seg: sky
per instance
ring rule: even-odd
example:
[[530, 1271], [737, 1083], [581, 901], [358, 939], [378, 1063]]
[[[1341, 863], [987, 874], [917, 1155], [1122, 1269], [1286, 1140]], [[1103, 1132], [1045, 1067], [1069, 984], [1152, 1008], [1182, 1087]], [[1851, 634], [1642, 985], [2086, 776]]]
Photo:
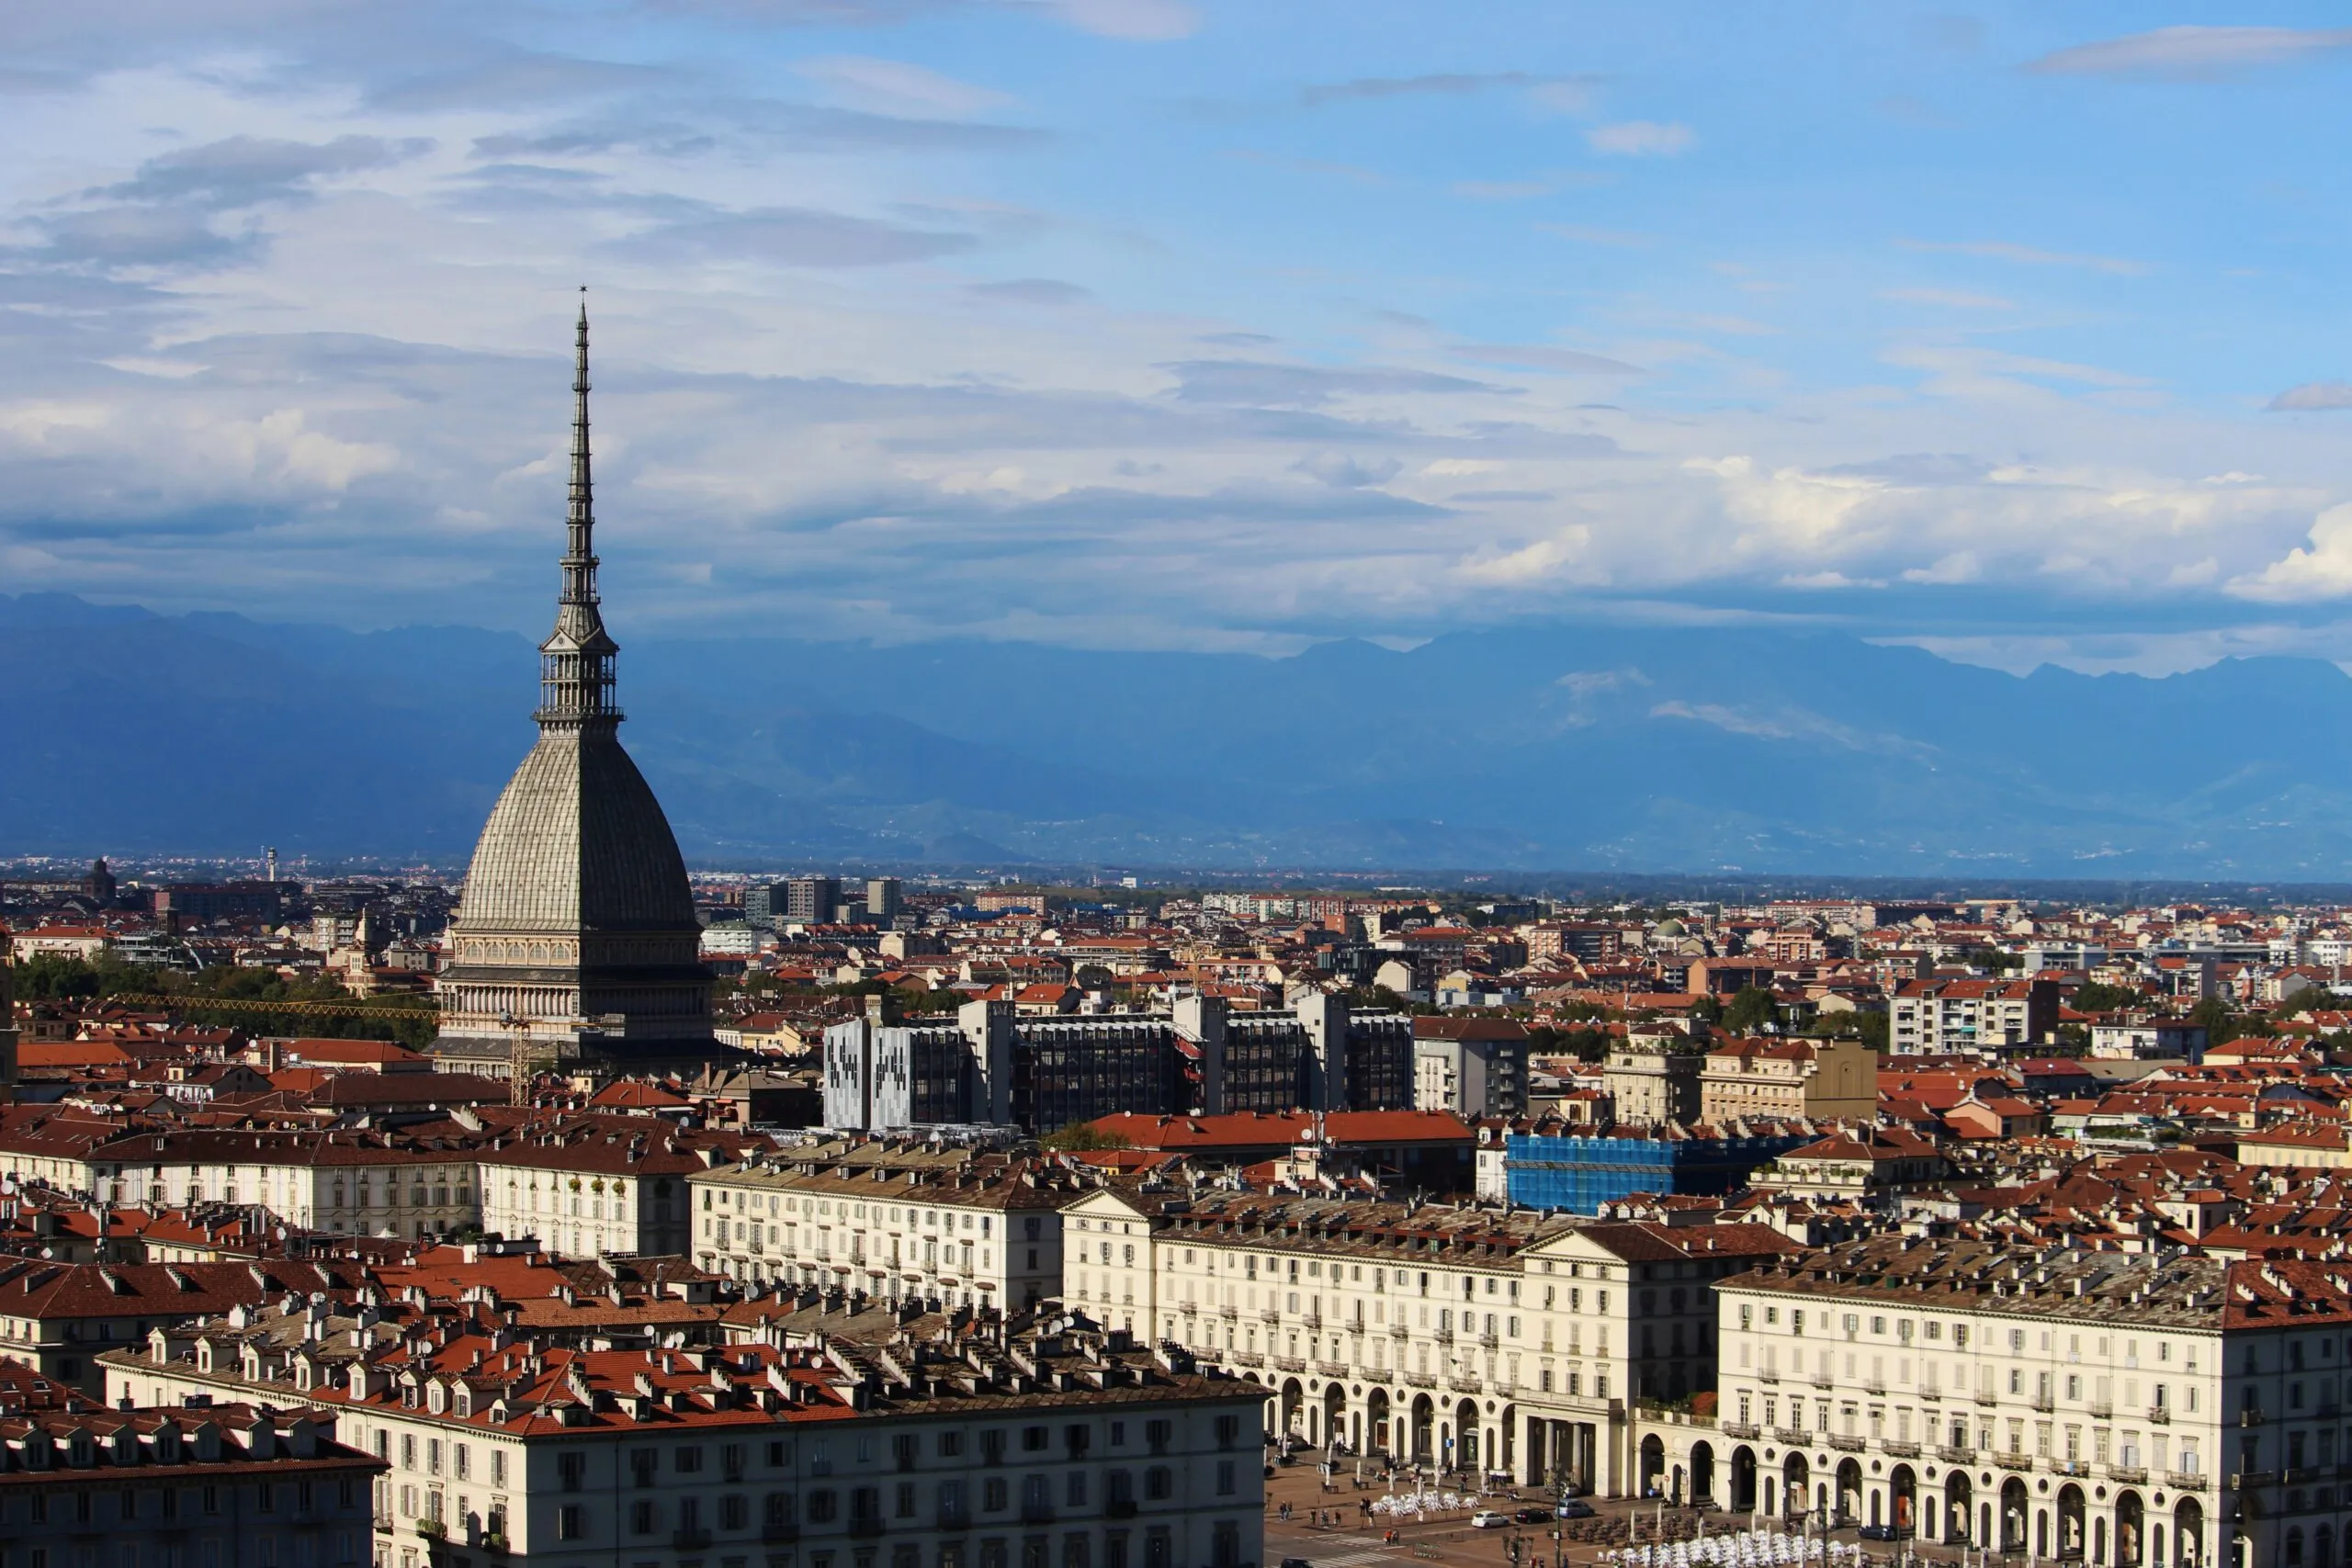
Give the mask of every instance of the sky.
[[2352, 316], [2345, 310], [2352, 32], [2333, 6], [1816, 4], [1139, 0], [89, 0], [0, 11], [0, 588], [288, 620], [545, 627], [560, 542], [571, 317], [585, 285], [594, 329], [599, 541], [615, 630], [1284, 651], [1339, 636], [1405, 646], [1451, 630], [1532, 622], [1762, 623], [1842, 630], [2008, 668], [2179, 670], [2237, 652], [2352, 656]]

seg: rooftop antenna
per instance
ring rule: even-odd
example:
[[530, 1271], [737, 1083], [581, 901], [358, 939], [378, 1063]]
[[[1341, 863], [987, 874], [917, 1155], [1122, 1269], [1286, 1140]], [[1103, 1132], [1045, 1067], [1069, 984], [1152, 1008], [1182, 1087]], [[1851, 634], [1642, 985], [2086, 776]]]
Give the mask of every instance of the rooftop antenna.
[[265, 851], [266, 869], [266, 880], [275, 884], [278, 879], [278, 866], [277, 852], [275, 847], [266, 847]]

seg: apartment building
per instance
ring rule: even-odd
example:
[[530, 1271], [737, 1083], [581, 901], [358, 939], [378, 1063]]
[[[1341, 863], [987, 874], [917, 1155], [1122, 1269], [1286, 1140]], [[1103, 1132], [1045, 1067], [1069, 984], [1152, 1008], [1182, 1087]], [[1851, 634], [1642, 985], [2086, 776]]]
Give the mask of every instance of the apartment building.
[[193, 1407], [62, 1410], [13, 1404], [0, 1418], [0, 1560], [27, 1568], [98, 1563], [175, 1563], [188, 1568], [358, 1568], [367, 1561], [372, 1483], [383, 1462], [335, 1441], [334, 1414], [311, 1408], [222, 1404]]
[[1068, 1303], [1091, 1316], [1170, 1342], [1261, 1387], [1269, 1430], [1473, 1472], [1504, 1472], [1532, 1483], [1567, 1479], [1614, 1495], [1630, 1484], [1636, 1403], [1681, 1399], [1713, 1385], [1713, 1280], [1797, 1248], [1764, 1227], [1589, 1224], [1519, 1210], [1362, 1202], [1222, 1191], [1178, 1195], [1120, 1183], [1086, 1195], [1066, 1208]]
[[324, 1292], [334, 1278], [322, 1266], [279, 1259], [250, 1262], [103, 1264], [0, 1258], [0, 1355], [25, 1364], [61, 1385], [95, 1394], [103, 1387], [103, 1371], [96, 1358], [107, 1348], [141, 1342], [157, 1326], [179, 1325], [254, 1305], [288, 1292]]
[[1700, 1073], [1700, 1118], [1717, 1124], [1738, 1120], [1871, 1120], [1877, 1113], [1877, 1052], [1855, 1040], [1742, 1039], [1716, 1047], [1706, 1054]]
[[2027, 1049], [2040, 1043], [2056, 1027], [2059, 1003], [2057, 983], [2042, 979], [1940, 978], [1906, 981], [1898, 987], [1890, 1002], [1890, 1052], [1894, 1055], [1935, 1055], [1951, 1053], [1996, 1053]]
[[1414, 1110], [1448, 1111], [1465, 1118], [1523, 1115], [1527, 1106], [1527, 1034], [1523, 1025], [1508, 1019], [1422, 1017], [1413, 1020]]
[[288, 1401], [336, 1411], [345, 1440], [386, 1461], [374, 1500], [373, 1568], [482, 1568], [510, 1561], [563, 1568], [1235, 1568], [1261, 1560], [1262, 1483], [1256, 1388], [1069, 1325], [1004, 1339], [970, 1335], [703, 1349], [591, 1350], [544, 1347], [454, 1313], [341, 1314], [312, 1303], [170, 1336], [107, 1357], [109, 1395], [155, 1401]]
[[607, 1117], [501, 1142], [481, 1155], [482, 1229], [501, 1235], [539, 1237], [549, 1248], [572, 1257], [683, 1255], [690, 1246], [690, 1177], [707, 1171], [721, 1154], [748, 1146], [742, 1140], [707, 1134], [693, 1143], [683, 1142], [667, 1123], [650, 1118]]
[[293, 1131], [175, 1127], [127, 1133], [118, 1124], [68, 1114], [15, 1117], [0, 1138], [0, 1163], [15, 1179], [41, 1181], [60, 1190], [87, 1194], [103, 1203], [186, 1208], [211, 1201], [262, 1204], [290, 1225], [341, 1234], [413, 1238], [438, 1235], [480, 1222], [475, 1144], [452, 1138], [418, 1138], [365, 1130]]
[[2352, 1450], [2343, 1431], [2346, 1374], [2352, 1374], [2352, 1269], [2300, 1262], [2237, 1262], [2165, 1252], [2120, 1255], [1891, 1236], [1804, 1254], [1722, 1283], [1721, 1450], [1690, 1463], [1692, 1491], [1733, 1507], [1890, 1524], [1931, 1541], [2131, 1568], [2278, 1568], [2335, 1564], [2352, 1527]]
[[698, 1172], [686, 1179], [695, 1210], [691, 1255], [702, 1269], [757, 1285], [818, 1286], [890, 1301], [936, 1302], [950, 1307], [1018, 1309], [1062, 1295], [1063, 1208], [1085, 1190], [1076, 1177], [1039, 1162], [994, 1160], [983, 1165], [943, 1168], [935, 1158], [827, 1163], [789, 1151], [768, 1159]]

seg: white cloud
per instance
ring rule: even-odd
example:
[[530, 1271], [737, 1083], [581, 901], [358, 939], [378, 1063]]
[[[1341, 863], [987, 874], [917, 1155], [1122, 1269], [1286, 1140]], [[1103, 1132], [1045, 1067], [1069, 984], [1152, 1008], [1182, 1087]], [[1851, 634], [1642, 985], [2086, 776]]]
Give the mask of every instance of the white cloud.
[[1680, 123], [1635, 120], [1597, 126], [1586, 133], [1589, 145], [1598, 153], [1628, 156], [1670, 156], [1679, 154], [1696, 144], [1696, 134], [1689, 126]]
[[961, 115], [1004, 107], [1016, 101], [1008, 94], [969, 84], [911, 63], [868, 56], [835, 55], [800, 61], [791, 67], [797, 73], [834, 89], [854, 100], [895, 109], [910, 109]]
[[1960, 310], [2005, 310], [2014, 309], [2013, 302], [2001, 297], [1968, 291], [1932, 288], [1900, 288], [1882, 290], [1877, 297], [1893, 301], [1923, 304]]
[[1980, 562], [1974, 551], [1962, 550], [1944, 556], [1928, 567], [1907, 570], [1901, 574], [1903, 581], [1922, 584], [1959, 584], [1978, 581], [1983, 574]]
[[1069, 24], [1096, 35], [1138, 41], [1165, 41], [1188, 38], [1199, 28], [1201, 17], [1194, 6], [1181, 0], [1053, 0], [1054, 6]]
[[2330, 412], [2352, 409], [2352, 382], [2330, 380], [2305, 383], [2280, 392], [2267, 406], [2273, 412]]
[[1900, 248], [1919, 253], [1956, 254], [2007, 261], [2027, 265], [2082, 268], [2115, 276], [2140, 276], [2151, 271], [2147, 264], [2136, 260], [2095, 254], [2052, 251], [2013, 243], [1990, 241], [1951, 242], [1924, 241], [1905, 238], [1895, 241]]
[[2204, 26], [2182, 25], [2061, 49], [2028, 63], [2024, 69], [2036, 73], [2184, 80], [2210, 80], [2236, 75], [2251, 68], [2275, 65], [2352, 48], [2352, 28], [2305, 29], [2261, 26]]
[[2297, 547], [2256, 574], [2235, 578], [2226, 584], [2226, 592], [2242, 598], [2264, 601], [2290, 602], [2333, 598], [2352, 592], [2352, 502], [2328, 508], [2314, 519], [2308, 533], [2309, 546]]

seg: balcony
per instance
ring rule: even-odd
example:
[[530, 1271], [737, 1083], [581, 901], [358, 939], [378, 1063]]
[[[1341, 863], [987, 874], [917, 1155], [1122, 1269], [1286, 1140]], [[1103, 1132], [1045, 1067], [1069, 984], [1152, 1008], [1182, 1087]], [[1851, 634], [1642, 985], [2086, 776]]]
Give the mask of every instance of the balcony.
[[1218, 1314], [1228, 1322], [1238, 1320], [1238, 1310], [1235, 1305], [1227, 1304], [1216, 1308]]
[[2113, 1416], [2113, 1407], [2111, 1402], [2094, 1400], [2088, 1404], [2088, 1413], [2094, 1419], [2108, 1419]]
[[2048, 1413], [2054, 1411], [2054, 1400], [2052, 1395], [2045, 1393], [2038, 1393], [2030, 1399], [2031, 1407], [2038, 1412]]
[[1753, 1424], [1743, 1422], [1727, 1422], [1723, 1424], [1722, 1429], [1726, 1437], [1736, 1440], [1756, 1440], [1761, 1437], [1761, 1429]]
[[878, 1515], [854, 1515], [848, 1520], [847, 1532], [853, 1538], [873, 1538], [884, 1535], [886, 1528], [884, 1519]]
[[1323, 1318], [1320, 1313], [1316, 1311], [1309, 1311], [1302, 1315], [1301, 1321], [1305, 1326], [1310, 1329], [1318, 1329], [1323, 1326]]
[[1395, 1337], [1400, 1339], [1408, 1338], [1410, 1332], [1409, 1325], [1403, 1322], [1396, 1322], [1388, 1325], [1388, 1333]]
[[1767, 1368], [1758, 1371], [1756, 1375], [1758, 1382], [1770, 1385], [1777, 1385], [1781, 1381], [1781, 1375], [1777, 1369]]
[[[696, 1551], [706, 1549], [710, 1545], [712, 1538], [710, 1529], [699, 1528], [674, 1529], [673, 1536], [673, 1549], [684, 1551]], [[853, 1520], [853, 1529], [857, 1521]]]
[[1448, 1382], [1451, 1387], [1459, 1392], [1473, 1394], [1482, 1392], [1483, 1385], [1480, 1377], [1468, 1373], [1449, 1374]]
[[1498, 1334], [1493, 1331], [1482, 1331], [1478, 1337], [1478, 1343], [1483, 1348], [1491, 1349], [1498, 1347], [1499, 1341]]
[[2231, 1483], [2232, 1488], [2242, 1492], [2267, 1487], [2275, 1483], [2277, 1480], [2276, 1472], [2263, 1471], [2239, 1472], [2233, 1477]]
[[2307, 1484], [2318, 1478], [2321, 1472], [2315, 1468], [2301, 1466], [2290, 1466], [2283, 1472], [2283, 1479], [2286, 1484], [2292, 1485]]
[[2023, 1452], [2004, 1452], [1994, 1455], [1994, 1463], [2000, 1468], [2021, 1472], [2030, 1472], [2034, 1463], [2032, 1457]]
[[2168, 1425], [2172, 1418], [2171, 1407], [2165, 1405], [2153, 1405], [2146, 1410], [2146, 1419], [2153, 1424]]
[[1433, 1332], [1433, 1337], [1440, 1345], [1452, 1345], [1454, 1341], [1454, 1333], [1452, 1329], [1441, 1327]]
[[1259, 1352], [1244, 1350], [1229, 1350], [1222, 1352], [1219, 1359], [1238, 1365], [1255, 1368], [1263, 1366], [1266, 1359]]
[[2120, 1483], [2133, 1485], [2144, 1485], [2148, 1478], [2148, 1471], [2143, 1465], [2111, 1465], [2108, 1472], [2109, 1478]]
[[1407, 1385], [1430, 1390], [1436, 1386], [1437, 1380], [1433, 1375], [1425, 1371], [1409, 1371], [1402, 1374], [1402, 1380]]
[[1883, 1396], [1886, 1393], [1886, 1385], [1883, 1377], [1873, 1376], [1865, 1380], [1863, 1386], [1866, 1393], [1874, 1396]]
[[1055, 1521], [1056, 1515], [1055, 1509], [1049, 1503], [1039, 1501], [1025, 1501], [1021, 1507], [1021, 1519], [1023, 1524], [1049, 1524]]
[[[1815, 1388], [1826, 1390], [1832, 1386], [1833, 1381], [1830, 1375], [1825, 1372], [1816, 1371], [1809, 1376], [1808, 1380]], [[1928, 1397], [1934, 1397], [1931, 1393]]]
[[1973, 1447], [1959, 1445], [1940, 1445], [1937, 1450], [1939, 1459], [1948, 1463], [1969, 1464], [1974, 1461], [1975, 1451]]
[[1269, 1307], [1259, 1310], [1258, 1315], [1261, 1321], [1269, 1325], [1279, 1324], [1281, 1317], [1281, 1313], [1276, 1309]]
[[433, 1539], [440, 1539], [446, 1537], [446, 1527], [441, 1521], [428, 1518], [419, 1518], [413, 1521], [414, 1530], [419, 1536]]
[[1922, 1449], [1918, 1442], [1905, 1439], [1886, 1439], [1882, 1442], [1881, 1447], [1889, 1455], [1905, 1458], [1917, 1458]]
[[1834, 1434], [1827, 1435], [1826, 1443], [1832, 1448], [1849, 1452], [1860, 1452], [1865, 1447], [1865, 1439], [1858, 1434]]
[[2257, 1407], [2248, 1407], [2241, 1410], [2237, 1424], [2243, 1427], [2257, 1427], [2263, 1425], [2265, 1420], [2264, 1413]]
[[971, 1516], [968, 1506], [959, 1503], [955, 1505], [941, 1504], [936, 1510], [936, 1529], [948, 1531], [959, 1531], [968, 1529], [971, 1524]]
[[2051, 1468], [2058, 1474], [2075, 1477], [2087, 1477], [2091, 1471], [2087, 1461], [2076, 1459], [2052, 1461]]
[[1811, 1435], [1803, 1427], [1776, 1427], [1773, 1433], [1774, 1439], [1782, 1444], [1792, 1446], [1807, 1446], [1812, 1440]]
[[2201, 1491], [2208, 1485], [2209, 1478], [2204, 1472], [2196, 1472], [2170, 1471], [2166, 1474], [2165, 1484], [2172, 1489], [2187, 1491]]
[[479, 1543], [482, 1550], [493, 1555], [503, 1555], [511, 1550], [510, 1544], [506, 1537], [503, 1534], [493, 1532], [484, 1534]]
[[1109, 1499], [1104, 1506], [1105, 1517], [1109, 1519], [1128, 1519], [1136, 1517], [1138, 1506], [1136, 1500], [1131, 1497]]
[[799, 1529], [797, 1524], [770, 1522], [763, 1525], [760, 1534], [761, 1541], [769, 1544], [796, 1543], [799, 1538]]
[[1318, 1359], [1315, 1363], [1316, 1371], [1328, 1378], [1342, 1378], [1348, 1376], [1350, 1370], [1346, 1362]]
[[1306, 1362], [1304, 1358], [1286, 1355], [1277, 1355], [1272, 1358], [1273, 1365], [1279, 1370], [1293, 1372], [1300, 1372], [1306, 1371]]
[[1989, 1407], [1997, 1404], [1999, 1396], [1992, 1391], [1979, 1390], [1972, 1396], [1977, 1404]]

